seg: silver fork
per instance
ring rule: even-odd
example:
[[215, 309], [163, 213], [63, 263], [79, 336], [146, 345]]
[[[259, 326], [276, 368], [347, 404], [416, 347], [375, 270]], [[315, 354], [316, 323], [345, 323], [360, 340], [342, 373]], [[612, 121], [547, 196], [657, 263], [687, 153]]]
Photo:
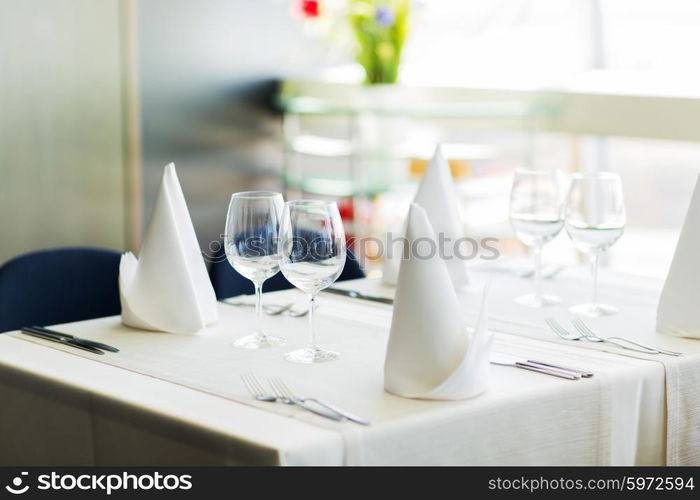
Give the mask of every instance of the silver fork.
[[[271, 316], [275, 316], [280, 315], [285, 312], [291, 310], [294, 304], [290, 303], [288, 304], [272, 304], [262, 305], [263, 312], [267, 315]], [[221, 301], [225, 304], [237, 307], [255, 307], [255, 303], [239, 302], [231, 302]]]
[[[566, 266], [560, 265], [546, 271], [543, 271], [541, 275], [541, 279], [546, 280], [553, 278], [566, 268], [564, 267]], [[533, 277], [535, 273], [534, 269], [529, 270], [517, 273], [519, 277], [527, 279]]]
[[612, 336], [603, 338], [595, 335], [593, 331], [579, 318], [572, 319], [572, 323], [576, 329], [584, 335], [588, 336], [591, 338], [596, 337], [605, 340], [615, 340], [629, 343], [638, 347], [659, 353], [674, 356], [681, 356], [683, 353], [678, 352], [654, 347], [634, 341], [625, 337]]
[[263, 387], [252, 373], [248, 373], [246, 374], [241, 374], [240, 377], [246, 389], [251, 395], [255, 399], [259, 401], [270, 402], [276, 402], [277, 398], [269, 394], [265, 394], [265, 391]]
[[[293, 302], [288, 304], [270, 304], [262, 306], [263, 311], [266, 315], [273, 316], [277, 316], [286, 312], [288, 316], [295, 318], [305, 317], [308, 313], [308, 308], [301, 310], [295, 310]], [[226, 304], [238, 307], [255, 307], [255, 303], [239, 302], [230, 302], [222, 301]], [[316, 309], [320, 306], [317, 304]]]
[[573, 333], [568, 331], [562, 326], [553, 318], [546, 318], [545, 321], [552, 331], [556, 334], [561, 338], [565, 340], [571, 340], [573, 341], [582, 339], [582, 334]]
[[654, 349], [642, 348], [636, 348], [617, 340], [612, 340], [606, 339], [580, 331], [576, 332], [570, 332], [563, 327], [554, 318], [548, 318], [544, 320], [550, 328], [561, 338], [565, 340], [570, 340], [574, 341], [584, 339], [595, 343], [606, 342], [628, 350], [650, 354], [660, 354], [660, 352]]
[[251, 372], [240, 376], [244, 386], [254, 399], [265, 402], [280, 402], [285, 404], [296, 405], [317, 415], [336, 421], [342, 420], [341, 416], [334, 412], [327, 412], [306, 404], [303, 401], [293, 400], [284, 396], [276, 391], [274, 395], [267, 392], [255, 376]]
[[282, 380], [278, 378], [274, 379], [270, 379], [269, 382], [275, 393], [280, 393], [291, 400], [305, 402], [312, 402], [324, 407], [350, 421], [363, 425], [370, 425], [370, 421], [346, 411], [330, 403], [313, 398], [305, 398], [296, 396]]

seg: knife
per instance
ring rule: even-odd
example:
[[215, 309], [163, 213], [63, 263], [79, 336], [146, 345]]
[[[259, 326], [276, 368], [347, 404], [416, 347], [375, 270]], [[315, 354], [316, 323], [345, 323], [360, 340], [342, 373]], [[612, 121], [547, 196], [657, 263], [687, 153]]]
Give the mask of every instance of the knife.
[[528, 363], [554, 369], [566, 371], [580, 374], [581, 377], [585, 378], [589, 378], [594, 376], [594, 374], [588, 370], [584, 370], [577, 368], [569, 367], [565, 367], [539, 361], [527, 359]]
[[323, 291], [352, 298], [354, 298], [376, 302], [390, 305], [394, 305], [394, 300], [390, 298], [368, 295], [358, 291], [354, 290], [343, 289], [337, 288], [327, 288]]
[[39, 333], [33, 330], [23, 328], [21, 331], [23, 334], [66, 345], [72, 347], [90, 352], [96, 354], [103, 355], [104, 352], [94, 347], [86, 345], [79, 344], [72, 340], [67, 338], [50, 335], [43, 333]]
[[119, 349], [110, 345], [95, 341], [78, 337], [65, 333], [64, 333], [38, 326], [33, 326], [29, 327], [24, 327], [23, 330], [28, 330], [33, 331], [39, 334], [43, 334], [56, 337], [62, 337], [80, 344], [95, 348], [112, 352], [119, 352]]
[[495, 352], [490, 353], [490, 362], [493, 364], [505, 366], [510, 366], [549, 375], [567, 379], [570, 380], [579, 380], [582, 375], [570, 371], [552, 367], [547, 367], [542, 365], [534, 364], [524, 359], [509, 355]]

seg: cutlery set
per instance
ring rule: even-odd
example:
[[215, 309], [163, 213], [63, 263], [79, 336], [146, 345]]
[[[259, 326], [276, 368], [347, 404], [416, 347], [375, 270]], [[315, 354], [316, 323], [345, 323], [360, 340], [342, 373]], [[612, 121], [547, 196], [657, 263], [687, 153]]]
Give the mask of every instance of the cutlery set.
[[[287, 316], [295, 318], [305, 317], [308, 313], [308, 309], [298, 310], [293, 309], [295, 303], [289, 303], [285, 304], [268, 304], [262, 305], [262, 309], [265, 314], [271, 316], [277, 316], [286, 313]], [[240, 301], [236, 302], [221, 301], [225, 304], [237, 307], [255, 307], [255, 303], [244, 302]]]
[[608, 343], [632, 351], [648, 354], [663, 354], [671, 356], [681, 356], [683, 353], [654, 347], [644, 344], [622, 337], [616, 336], [602, 337], [597, 335], [579, 318], [575, 318], [570, 321], [577, 331], [573, 332], [566, 329], [558, 322], [552, 318], [547, 318], [545, 321], [551, 330], [563, 340], [574, 341], [584, 340], [596, 343]]
[[300, 397], [294, 394], [284, 382], [278, 378], [268, 379], [270, 390], [266, 390], [262, 383], [251, 373], [241, 374], [241, 379], [245, 388], [255, 400], [266, 402], [278, 402], [289, 405], [295, 405], [319, 416], [336, 421], [342, 421], [347, 420], [362, 425], [370, 425], [369, 421], [329, 403], [315, 398]]
[[570, 380], [577, 380], [581, 378], [588, 378], [593, 377], [593, 373], [589, 371], [576, 368], [562, 366], [540, 361], [532, 360], [501, 353], [491, 352], [490, 359], [491, 364], [506, 366], [510, 366]]
[[[323, 292], [358, 299], [390, 305], [393, 305], [394, 301], [392, 298], [383, 297], [370, 295], [354, 290], [330, 287], [323, 290]], [[294, 303], [282, 304], [271, 304], [261, 306], [266, 315], [275, 316], [285, 313], [290, 317], [299, 318], [308, 315], [308, 309], [300, 310], [293, 310]], [[232, 302], [223, 301], [224, 304], [239, 307], [255, 307], [254, 303], [240, 301]], [[316, 308], [320, 307], [316, 304]]]
[[[270, 391], [266, 390], [252, 373], [241, 375], [244, 386], [255, 400], [269, 402], [278, 402], [290, 405], [295, 405], [324, 418], [339, 421], [346, 420], [369, 426], [370, 422], [329, 403], [313, 398], [297, 397], [281, 379], [269, 379]], [[682, 356], [680, 352], [657, 348], [622, 337], [616, 336], [602, 337], [594, 333], [579, 317], [570, 320], [576, 331], [568, 330], [553, 318], [545, 318], [546, 325], [561, 339], [569, 341], [587, 341], [597, 343], [607, 343], [632, 351], [648, 354], [662, 354], [672, 356]], [[582, 369], [561, 366], [502, 353], [492, 352], [490, 358], [491, 364], [514, 367], [570, 380], [593, 377], [593, 373]], [[22, 327], [21, 333], [58, 343], [96, 354], [103, 355], [105, 351], [120, 352], [116, 347], [38, 326]], [[370, 295], [354, 290], [334, 288], [325, 288], [325, 292], [352, 298], [390, 305], [394, 302], [391, 298]], [[263, 309], [266, 314], [273, 316], [284, 314], [297, 318], [307, 316], [308, 310], [293, 310], [294, 303], [264, 305]], [[238, 307], [255, 305], [247, 302], [223, 302], [229, 305]]]
[[21, 328], [21, 333], [65, 345], [96, 354], [103, 355], [104, 351], [115, 352], [119, 352], [118, 348], [102, 343], [78, 337], [72, 335], [41, 327], [35, 326]]

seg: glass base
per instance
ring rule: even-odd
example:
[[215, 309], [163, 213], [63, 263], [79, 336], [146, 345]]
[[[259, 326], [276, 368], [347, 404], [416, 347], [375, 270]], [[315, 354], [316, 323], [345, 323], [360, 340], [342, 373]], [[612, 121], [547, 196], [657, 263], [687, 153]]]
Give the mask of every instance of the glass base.
[[238, 339], [232, 343], [233, 346], [238, 348], [253, 349], [263, 349], [277, 347], [286, 344], [286, 339], [274, 336], [262, 335], [256, 333]]
[[618, 309], [610, 305], [589, 303], [585, 303], [570, 307], [569, 311], [573, 314], [590, 317], [599, 317], [618, 313]]
[[291, 362], [308, 364], [326, 362], [336, 360], [340, 357], [338, 352], [323, 349], [316, 347], [306, 347], [288, 353], [285, 355], [285, 359]]
[[516, 298], [515, 302], [521, 305], [534, 308], [540, 308], [544, 307], [558, 304], [562, 302], [562, 299], [556, 296], [544, 294], [531, 293], [531, 294], [524, 295]]

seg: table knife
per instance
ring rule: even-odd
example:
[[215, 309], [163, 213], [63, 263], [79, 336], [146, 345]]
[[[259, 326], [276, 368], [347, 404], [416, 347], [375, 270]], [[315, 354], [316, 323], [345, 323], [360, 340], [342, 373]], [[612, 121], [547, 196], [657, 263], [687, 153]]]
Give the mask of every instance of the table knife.
[[24, 327], [23, 330], [29, 330], [41, 334], [65, 338], [82, 345], [112, 352], [119, 352], [119, 349], [110, 345], [87, 339], [74, 336], [73, 335], [37, 326], [32, 326], [30, 327]]
[[515, 356], [494, 352], [490, 353], [490, 362], [493, 364], [505, 366], [510, 366], [540, 373], [570, 380], [579, 380], [582, 376], [578, 373], [558, 368], [548, 367], [541, 365], [534, 364], [523, 358], [519, 358]]
[[323, 292], [331, 293], [348, 297], [381, 303], [390, 305], [394, 305], [394, 300], [390, 298], [370, 295], [354, 290], [342, 289], [332, 287], [334, 288], [326, 288]]
[[589, 378], [595, 375], [590, 371], [577, 368], [560, 366], [540, 361], [528, 359], [527, 362], [531, 364], [542, 366], [544, 367], [557, 369], [580, 374], [581, 377], [585, 378]]
[[103, 355], [104, 352], [94, 347], [77, 343], [71, 339], [63, 337], [58, 337], [53, 335], [49, 335], [44, 333], [40, 333], [34, 330], [24, 329], [24, 327], [21, 331], [23, 334], [66, 345], [72, 347], [90, 352], [96, 354]]

